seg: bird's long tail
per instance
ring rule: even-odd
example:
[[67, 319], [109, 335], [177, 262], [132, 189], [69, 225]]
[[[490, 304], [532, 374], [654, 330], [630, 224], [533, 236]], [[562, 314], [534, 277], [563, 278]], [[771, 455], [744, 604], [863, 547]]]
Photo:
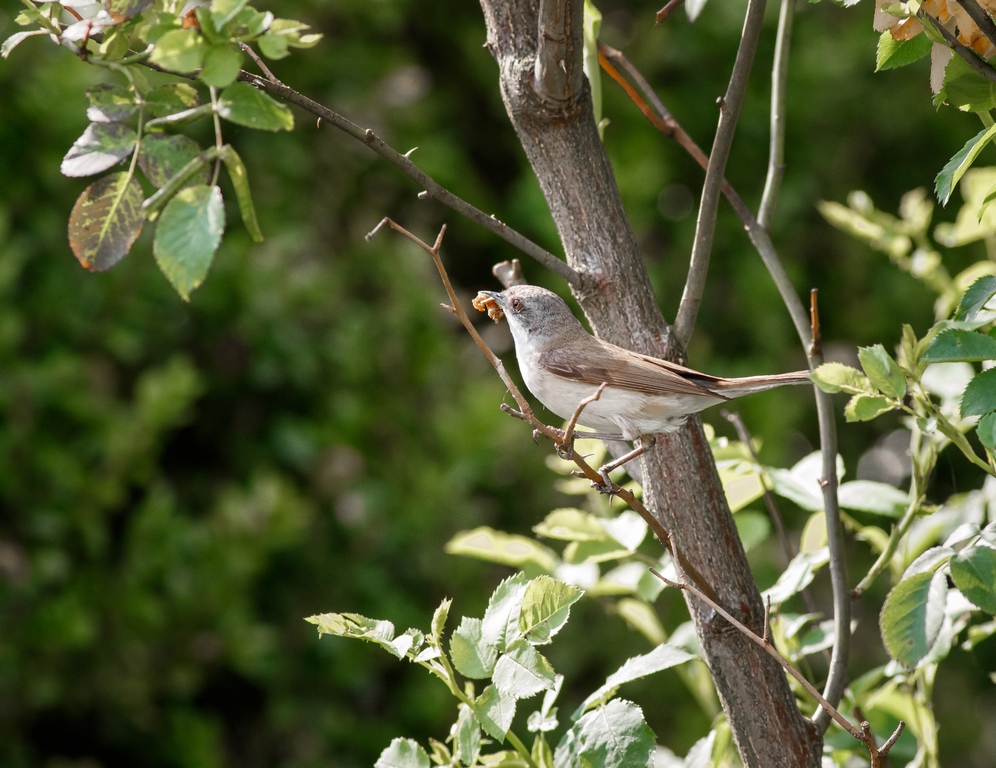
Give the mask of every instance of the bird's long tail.
[[798, 371], [783, 374], [767, 375], [728, 379], [721, 379], [709, 388], [728, 398], [733, 398], [786, 385], [811, 384], [810, 371]]

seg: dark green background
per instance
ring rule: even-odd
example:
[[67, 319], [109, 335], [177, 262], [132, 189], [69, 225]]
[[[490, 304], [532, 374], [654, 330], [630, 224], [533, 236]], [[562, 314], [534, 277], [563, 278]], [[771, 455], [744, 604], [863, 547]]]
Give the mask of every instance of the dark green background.
[[[291, 134], [263, 134], [228, 125], [225, 134], [246, 161], [266, 243], [253, 246], [230, 203], [228, 232], [205, 284], [187, 305], [174, 294], [152, 259], [148, 232], [125, 261], [104, 275], [84, 273], [66, 245], [66, 217], [86, 182], [60, 176], [59, 161], [86, 125], [84, 89], [109, 75], [34, 37], [0, 64], [0, 764], [17, 768], [369, 766], [394, 736], [444, 739], [454, 704], [439, 682], [369, 645], [318, 637], [302, 616], [348, 610], [423, 629], [441, 598], [454, 597], [454, 614], [481, 615], [491, 590], [509, 570], [442, 554], [443, 544], [458, 531], [485, 524], [524, 535], [549, 509], [566, 504], [526, 427], [498, 412], [504, 389], [467, 336], [437, 304], [446, 298], [427, 256], [390, 232], [365, 243], [363, 235], [387, 214], [428, 240], [447, 222], [444, 258], [466, 297], [494, 285], [490, 265], [519, 255], [501, 240], [416, 195], [420, 189], [359, 144], [301, 112]], [[786, 176], [772, 235], [800, 293], [819, 287], [825, 336], [833, 345], [896, 343], [902, 321], [922, 332], [932, 321], [932, 297], [922, 286], [820, 219], [814, 204], [864, 188], [885, 210], [895, 210], [902, 192], [925, 184], [979, 127], [974, 117], [931, 107], [926, 63], [873, 76], [876, 39], [868, 0], [855, 9], [799, 3], [790, 77]], [[271, 65], [284, 82], [374, 130], [453, 191], [559, 253], [549, 214], [504, 114], [480, 9], [473, 2], [287, 1], [259, 7], [308, 22], [327, 36], [317, 47]], [[663, 309], [672, 318], [681, 294], [702, 174], [676, 145], [658, 135], [604, 77], [607, 147]], [[682, 10], [655, 29], [652, 6], [603, 2], [605, 41], [628, 52], [691, 134], [707, 149], [738, 40], [745, 4], [713, 1], [693, 27]], [[791, 323], [737, 220], [723, 204], [709, 286], [689, 355], [693, 366], [726, 376], [791, 370], [805, 365]], [[936, 696], [942, 754], [948, 766], [984, 766], [993, 748], [981, 729], [996, 716], [989, 654], [956, 651], [940, 668]], [[628, 656], [648, 650], [645, 641], [593, 601], [582, 601], [548, 655], [568, 679], [561, 710], [568, 713]], [[811, 396], [801, 390], [749, 399], [741, 409], [768, 463], [786, 466], [813, 450], [816, 432]], [[727, 175], [753, 208], [760, 198], [767, 155], [767, 94], [777, 8], [772, 6]], [[683, 754], [709, 727], [672, 672], [623, 691], [642, 705], [659, 740]], [[885, 660], [875, 625], [886, 579], [855, 610], [861, 623], [851, 669], [857, 675]], [[862, 451], [898, 423], [889, 416], [870, 425], [841, 426], [842, 453], [852, 472]], [[955, 459], [943, 460], [936, 498], [980, 482]], [[770, 585], [782, 564], [776, 547], [766, 545], [751, 555], [761, 581]], [[681, 600], [666, 594], [658, 604], [668, 629], [685, 620]], [[985, 253], [964, 249], [944, 256], [953, 273]], [[0, 7], [0, 37], [15, 32], [13, 0]], [[527, 277], [566, 294], [565, 286], [527, 262]], [[852, 544], [852, 574], [869, 565], [865, 545]], [[789, 525], [799, 530], [805, 514], [787, 508]], [[708, 415], [721, 434], [733, 434], [716, 412]], [[193, 134], [209, 141], [208, 124]]]

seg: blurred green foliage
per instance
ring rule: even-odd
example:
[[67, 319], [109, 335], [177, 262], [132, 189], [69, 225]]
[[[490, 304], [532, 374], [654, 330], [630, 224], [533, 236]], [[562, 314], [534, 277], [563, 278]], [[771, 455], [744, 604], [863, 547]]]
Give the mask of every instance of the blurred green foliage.
[[[516, 255], [501, 240], [416, 197], [417, 188], [352, 140], [302, 118], [295, 133], [272, 135], [234, 129], [225, 134], [246, 162], [266, 243], [254, 246], [230, 209], [229, 228], [207, 280], [187, 306], [176, 296], [154, 264], [148, 239], [106, 275], [84, 274], [68, 249], [65, 218], [85, 183], [61, 177], [58, 162], [86, 126], [84, 88], [109, 77], [35, 37], [0, 65], [0, 764], [17, 768], [280, 766], [368, 766], [395, 735], [442, 738], [453, 707], [439, 684], [357, 644], [318, 638], [302, 617], [324, 611], [355, 611], [421, 627], [444, 596], [455, 597], [463, 613], [476, 616], [507, 569], [442, 555], [443, 545], [455, 532], [484, 524], [522, 534], [564, 500], [525, 426], [498, 413], [504, 389], [439, 303], [445, 296], [425, 255], [387, 232], [368, 243], [361, 237], [386, 214], [427, 238], [449, 223], [444, 253], [455, 281], [468, 293], [493, 285], [489, 266]], [[895, 344], [903, 321], [920, 333], [933, 322], [932, 295], [924, 286], [821, 219], [815, 205], [863, 188], [884, 210], [893, 210], [906, 190], [928, 185], [947, 159], [979, 129], [967, 116], [930, 106], [925, 63], [873, 76], [876, 41], [869, 4], [848, 8], [799, 4], [790, 77], [786, 177], [772, 234], [800, 293], [819, 286], [825, 339], [844, 356], [858, 344]], [[504, 114], [479, 10], [473, 3], [285, 0], [271, 10], [309, 23], [327, 38], [272, 67], [282, 80], [380, 134], [454, 191], [559, 253], [545, 204]], [[616, 88], [604, 88], [605, 140], [665, 314], [673, 317], [687, 266], [701, 171], [650, 128]], [[711, 3], [692, 27], [680, 12], [655, 29], [652, 6], [601, 2], [603, 39], [628, 53], [699, 143], [707, 147], [742, 25], [743, 3]], [[803, 356], [767, 275], [731, 211], [722, 209], [709, 287], [689, 355], [694, 366], [717, 374], [739, 375], [801, 368]], [[982, 729], [996, 708], [988, 680], [996, 650], [984, 645], [945, 660], [934, 695], [944, 764], [982, 767], [992, 753]], [[576, 705], [627, 657], [648, 650], [648, 643], [592, 601], [581, 602], [550, 661], [579, 687], [560, 696], [566, 709]], [[810, 452], [817, 433], [810, 399], [802, 393], [745, 400], [741, 410], [768, 464], [786, 466]], [[772, 6], [727, 175], [756, 207], [767, 157], [767, 98], [776, 9]], [[709, 727], [685, 688], [665, 675], [631, 687], [658, 739], [682, 755]], [[859, 670], [884, 661], [873, 613], [858, 606], [855, 654]], [[840, 429], [847, 466], [897, 422], [886, 419]], [[783, 564], [770, 541], [751, 552], [760, 583], [770, 587]], [[965, 483], [967, 468], [952, 459], [934, 492], [939, 499]], [[658, 607], [669, 631], [686, 617], [681, 598], [665, 592]], [[984, 255], [980, 247], [941, 252], [952, 275]], [[0, 8], [0, 38], [15, 31], [11, 4]], [[566, 293], [549, 275], [526, 263], [527, 277]], [[808, 514], [786, 509], [789, 527], [799, 530]], [[716, 413], [706, 415], [722, 433], [732, 432]]]

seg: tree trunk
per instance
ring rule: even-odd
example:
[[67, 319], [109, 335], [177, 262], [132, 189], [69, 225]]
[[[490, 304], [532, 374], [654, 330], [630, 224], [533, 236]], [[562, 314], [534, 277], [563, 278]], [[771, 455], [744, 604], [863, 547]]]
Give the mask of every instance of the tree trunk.
[[[581, 75], [581, 0], [481, 0], [487, 24], [488, 47], [499, 63], [501, 92], [509, 115], [548, 202], [570, 265], [585, 277], [576, 295], [597, 336], [632, 350], [675, 360], [682, 356], [659, 309], [620, 198], [612, 171], [594, 123], [588, 83]], [[700, 421], [696, 416], [681, 430], [663, 437], [643, 459], [644, 501], [674, 538], [674, 543], [727, 610], [760, 634], [763, 624], [763, 606], [730, 512]], [[800, 713], [783, 670], [774, 660], [696, 598], [685, 593], [700, 641], [744, 764], [755, 768], [818, 768], [823, 744], [811, 722]]]

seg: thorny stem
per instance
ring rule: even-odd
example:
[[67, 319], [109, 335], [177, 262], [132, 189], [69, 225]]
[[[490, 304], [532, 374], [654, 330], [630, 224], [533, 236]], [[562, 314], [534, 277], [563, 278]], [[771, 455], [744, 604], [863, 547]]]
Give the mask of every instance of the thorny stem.
[[[677, 582], [668, 579], [654, 569], [649, 569], [653, 574], [667, 585], [690, 592], [704, 602], [741, 632], [746, 637], [760, 647], [773, 658], [818, 702], [823, 711], [856, 739], [864, 743], [869, 750], [873, 766], [883, 766], [882, 761], [906, 724], [901, 721], [896, 731], [883, 747], [878, 747], [867, 723], [863, 723], [861, 728], [856, 727], [848, 720], [794, 667], [782, 656], [766, 636], [762, 637], [742, 623], [714, 600], [706, 595], [687, 579], [679, 564], [676, 560], [675, 567], [679, 578]], [[767, 610], [765, 623], [767, 627]]]
[[727, 90], [720, 103], [720, 113], [713, 145], [706, 168], [687, 280], [673, 327], [675, 335], [682, 348], [687, 346], [693, 331], [705, 288], [716, 225], [722, 185], [742, 103], [761, 32], [766, 0], [749, 0], [740, 43]]

